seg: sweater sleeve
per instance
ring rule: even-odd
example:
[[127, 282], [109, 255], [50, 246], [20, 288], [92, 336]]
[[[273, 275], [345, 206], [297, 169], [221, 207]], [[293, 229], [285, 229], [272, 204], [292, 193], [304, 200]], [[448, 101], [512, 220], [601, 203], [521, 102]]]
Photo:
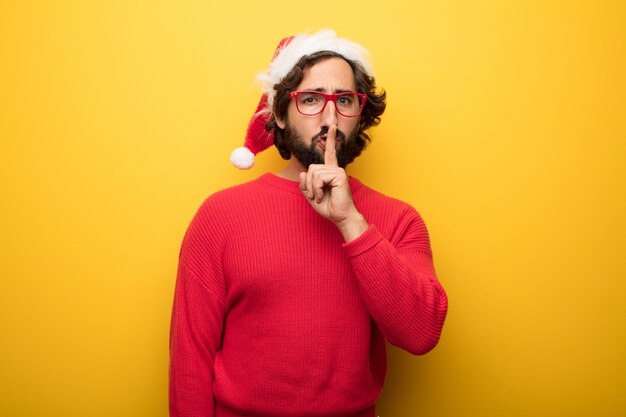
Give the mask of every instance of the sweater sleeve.
[[215, 355], [221, 343], [224, 313], [224, 288], [217, 240], [213, 236], [200, 210], [187, 231], [181, 248], [170, 329], [169, 405], [171, 417], [214, 417], [214, 405], [213, 388]]
[[372, 225], [358, 238], [344, 245], [344, 249], [348, 255], [366, 305], [379, 328], [389, 342], [414, 354], [424, 354], [434, 348], [439, 340], [447, 312], [447, 297], [444, 290], [436, 278], [427, 230], [420, 216], [414, 211], [400, 226], [398, 233], [394, 233], [393, 244], [383, 236], [377, 227]]

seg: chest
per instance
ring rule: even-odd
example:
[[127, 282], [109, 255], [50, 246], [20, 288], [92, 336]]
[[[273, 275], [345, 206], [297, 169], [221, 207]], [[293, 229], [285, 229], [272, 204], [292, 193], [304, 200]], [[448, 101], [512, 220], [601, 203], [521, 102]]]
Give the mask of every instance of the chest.
[[306, 212], [297, 216], [292, 213], [277, 213], [269, 219], [252, 223], [229, 235], [223, 255], [223, 269], [227, 292], [227, 300], [230, 305], [251, 306], [255, 307], [272, 306], [294, 300], [301, 302], [331, 298], [340, 300], [357, 292], [349, 261], [342, 248], [343, 238], [335, 226], [315, 213]]

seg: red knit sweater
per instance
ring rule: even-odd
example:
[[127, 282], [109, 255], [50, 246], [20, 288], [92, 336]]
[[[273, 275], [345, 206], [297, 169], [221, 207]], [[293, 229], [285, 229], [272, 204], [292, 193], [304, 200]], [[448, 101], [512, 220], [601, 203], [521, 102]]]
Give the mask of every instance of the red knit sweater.
[[350, 184], [356, 206], [370, 224], [369, 230], [347, 245], [337, 228], [315, 212], [294, 182], [268, 173], [254, 181], [216, 193], [205, 201], [191, 223], [182, 244], [171, 325], [170, 410], [172, 416], [262, 417], [295, 416], [371, 417], [375, 415], [374, 405], [381, 392], [386, 371], [385, 338], [393, 344], [415, 354], [425, 354], [437, 344], [447, 311], [447, 298], [435, 275], [427, 230], [418, 213], [405, 203], [384, 196], [350, 177]]

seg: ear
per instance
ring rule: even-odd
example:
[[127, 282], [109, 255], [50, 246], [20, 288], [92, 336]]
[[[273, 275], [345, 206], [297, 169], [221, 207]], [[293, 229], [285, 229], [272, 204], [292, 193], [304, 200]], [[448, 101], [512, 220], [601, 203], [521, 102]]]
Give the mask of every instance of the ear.
[[274, 114], [274, 118], [277, 125], [281, 130], [284, 130], [286, 126], [286, 125], [285, 121], [281, 119]]

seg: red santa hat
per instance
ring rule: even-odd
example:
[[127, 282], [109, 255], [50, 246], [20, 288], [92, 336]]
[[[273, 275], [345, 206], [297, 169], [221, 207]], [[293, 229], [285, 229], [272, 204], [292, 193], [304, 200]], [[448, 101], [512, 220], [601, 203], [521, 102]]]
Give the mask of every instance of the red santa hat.
[[274, 137], [272, 132], [265, 131], [265, 126], [271, 116], [275, 91], [273, 87], [281, 81], [294, 67], [302, 57], [321, 51], [328, 51], [335, 52], [347, 59], [360, 64], [369, 76], [374, 76], [367, 50], [361, 46], [348, 40], [336, 37], [335, 31], [324, 29], [312, 34], [306, 33], [284, 38], [279, 44], [268, 68], [257, 75], [256, 79], [262, 86], [263, 94], [255, 112], [250, 121], [247, 129], [244, 146], [236, 149], [231, 153], [230, 159], [235, 166], [241, 169], [250, 169], [254, 164], [256, 154], [272, 146]]

